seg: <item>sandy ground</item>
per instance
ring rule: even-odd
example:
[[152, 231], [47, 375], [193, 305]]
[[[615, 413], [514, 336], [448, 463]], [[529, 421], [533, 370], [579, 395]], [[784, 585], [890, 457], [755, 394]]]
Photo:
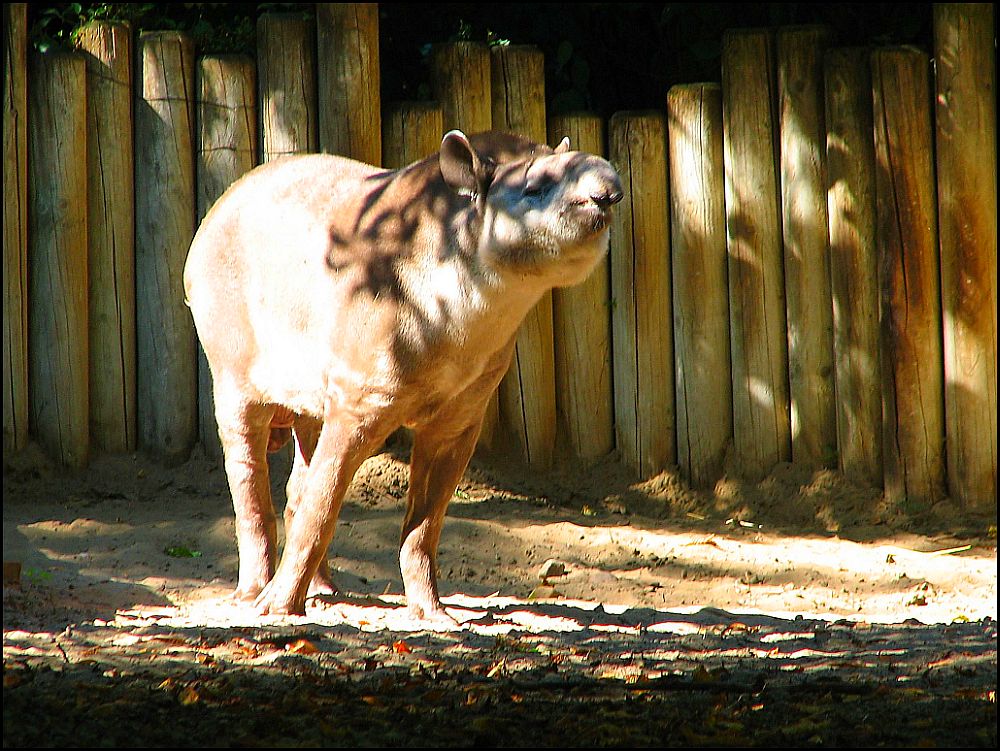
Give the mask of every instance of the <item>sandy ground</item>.
[[[546, 473], [477, 462], [468, 472], [450, 506], [439, 555], [442, 593], [457, 604], [463, 595], [488, 608], [492, 601], [573, 601], [605, 606], [683, 612], [712, 608], [738, 613], [887, 623], [972, 621], [997, 617], [995, 518], [963, 514], [947, 500], [917, 515], [887, 508], [877, 492], [852, 485], [835, 473], [782, 466], [760, 484], [723, 479], [711, 491], [691, 492], [671, 472], [638, 484], [613, 462]], [[113, 620], [117, 611], [146, 606], [168, 606], [187, 616], [256, 622], [252, 613], [224, 607], [224, 595], [233, 588], [237, 563], [231, 508], [223, 474], [210, 462], [197, 458], [177, 469], [165, 469], [135, 456], [97, 460], [85, 474], [67, 475], [52, 471], [33, 451], [7, 464], [4, 475], [4, 561], [20, 562], [22, 590], [46, 591], [82, 616]], [[370, 458], [353, 482], [329, 560], [340, 590], [357, 596], [395, 596], [402, 592], [395, 550], [406, 499], [406, 445]], [[319, 623], [351, 618], [329, 603], [312, 602], [308, 617]], [[285, 463], [280, 455], [272, 461], [276, 501], [280, 509]]]
[[[402, 603], [396, 548], [407, 486], [406, 443], [368, 460], [352, 484], [329, 558], [341, 597], [309, 601], [305, 617], [263, 617], [227, 601], [238, 569], [231, 506], [222, 471], [201, 457], [170, 470], [135, 456], [100, 459], [82, 474], [55, 472], [32, 450], [4, 464], [4, 746], [403, 745], [690, 745], [996, 746], [997, 604], [996, 517], [964, 514], [947, 500], [922, 510], [889, 508], [878, 492], [852, 485], [836, 473], [781, 466], [759, 484], [725, 478], [709, 491], [692, 492], [670, 471], [640, 484], [612, 461], [538, 474], [509, 462], [474, 462], [451, 503], [439, 555], [443, 601], [462, 626], [437, 632], [409, 619]], [[271, 464], [277, 507], [287, 463], [279, 454]]]

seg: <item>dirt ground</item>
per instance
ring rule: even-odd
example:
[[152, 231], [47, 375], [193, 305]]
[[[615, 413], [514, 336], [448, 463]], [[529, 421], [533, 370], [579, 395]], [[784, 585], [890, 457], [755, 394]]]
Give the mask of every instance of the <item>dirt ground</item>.
[[[407, 484], [405, 440], [365, 463], [352, 486], [329, 557], [341, 598], [310, 601], [305, 617], [262, 617], [228, 602], [237, 567], [230, 500], [222, 471], [202, 457], [170, 470], [135, 456], [99, 459], [83, 474], [54, 472], [34, 450], [4, 462], [4, 745], [351, 746], [996, 746], [997, 618], [996, 516], [964, 513], [948, 500], [927, 508], [892, 508], [875, 491], [854, 485], [835, 472], [783, 465], [758, 484], [723, 477], [711, 490], [693, 491], [671, 471], [639, 484], [612, 460], [540, 473], [503, 461], [475, 461], [451, 503], [439, 555], [443, 600], [461, 627], [431, 632], [406, 617], [395, 555]], [[271, 465], [279, 509], [286, 461], [279, 455]]]

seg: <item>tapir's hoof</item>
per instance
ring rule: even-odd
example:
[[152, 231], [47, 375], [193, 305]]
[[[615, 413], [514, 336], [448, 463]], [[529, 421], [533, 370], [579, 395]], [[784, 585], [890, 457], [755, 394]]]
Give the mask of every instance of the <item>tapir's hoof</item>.
[[311, 580], [307, 593], [307, 597], [330, 597], [338, 595], [339, 591], [337, 587], [329, 576], [318, 573]]
[[442, 605], [438, 604], [435, 606], [410, 605], [407, 609], [409, 616], [420, 623], [422, 628], [434, 631], [451, 631], [461, 629], [461, 624], [446, 611]]
[[269, 584], [259, 595], [254, 602], [254, 608], [259, 615], [305, 615], [305, 601], [295, 602], [294, 596], [284, 596]]
[[254, 603], [265, 586], [239, 586], [230, 594], [228, 599], [234, 603], [239, 604], [243, 604]]

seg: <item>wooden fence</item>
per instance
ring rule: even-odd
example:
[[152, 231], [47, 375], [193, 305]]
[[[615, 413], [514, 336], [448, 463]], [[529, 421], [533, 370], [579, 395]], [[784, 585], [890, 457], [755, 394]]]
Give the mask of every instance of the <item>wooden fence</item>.
[[554, 143], [567, 133], [580, 148], [607, 155], [621, 173], [626, 194], [613, 225], [609, 260], [583, 286], [547, 295], [529, 315], [518, 336], [515, 358], [488, 416], [481, 443], [518, 446], [524, 460], [542, 468], [567, 455], [590, 460], [614, 450], [643, 477], [676, 465], [692, 486], [712, 486], [729, 454], [744, 477], [761, 478], [779, 461], [831, 467], [883, 488], [892, 501], [925, 504], [948, 495], [970, 508], [996, 506], [996, 372], [997, 320], [995, 86], [992, 4], [940, 4], [935, 7], [933, 57], [914, 48], [840, 49], [822, 27], [740, 30], [724, 35], [722, 82], [679, 85], [665, 93], [662, 111], [617, 113], [606, 123], [591, 115], [546, 118], [543, 57], [536, 48], [462, 42], [437, 46], [431, 55], [433, 103], [379, 103], [378, 14], [370, 4], [318, 4], [315, 18], [269, 14], [259, 20], [257, 58], [198, 56], [189, 38], [177, 32], [133, 32], [123, 24], [97, 22], [80, 33], [77, 53], [28, 53], [25, 3], [4, 5], [4, 452], [18, 451], [32, 437], [62, 464], [84, 467], [91, 451], [146, 451], [167, 461], [183, 461], [198, 440], [217, 455], [210, 387], [181, 287], [181, 269], [198, 221], [230, 182], [258, 162], [321, 149], [396, 168], [433, 151], [445, 129], [508, 129]]

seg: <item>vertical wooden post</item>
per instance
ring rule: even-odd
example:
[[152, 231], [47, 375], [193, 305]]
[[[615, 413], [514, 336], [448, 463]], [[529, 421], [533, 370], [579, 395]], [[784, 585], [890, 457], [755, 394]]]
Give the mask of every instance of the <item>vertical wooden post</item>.
[[766, 475], [776, 463], [790, 459], [790, 426], [788, 392], [787, 340], [781, 223], [780, 219], [776, 129], [774, 68], [771, 33], [765, 30], [728, 31], [723, 38], [723, 101], [729, 267], [734, 446], [743, 471], [751, 479]]
[[547, 138], [545, 105], [544, 55], [538, 48], [528, 45], [495, 46], [491, 51], [491, 120], [493, 128], [520, 134], [543, 144]]
[[[505, 428], [521, 446], [525, 460], [541, 468], [552, 464], [556, 426], [554, 352], [551, 293], [547, 293], [529, 313], [519, 331], [512, 365], [499, 386], [500, 418]], [[492, 122], [494, 128], [521, 134], [542, 144], [546, 138], [544, 79], [544, 60], [542, 52], [533, 46], [493, 47], [491, 62]]]
[[385, 168], [398, 169], [435, 153], [439, 150], [443, 134], [441, 109], [436, 103], [418, 102], [399, 102], [389, 106], [383, 116], [383, 161]]
[[264, 13], [258, 18], [257, 30], [258, 106], [259, 110], [260, 162], [265, 163], [280, 156], [314, 152], [318, 149], [315, 26], [314, 20], [291, 14]]
[[732, 386], [730, 352], [721, 88], [716, 84], [695, 84], [671, 87], [668, 97], [671, 215], [671, 245], [676, 385], [677, 457], [684, 477], [695, 487], [707, 487], [721, 476], [726, 452], [732, 440]]
[[139, 447], [171, 463], [185, 460], [197, 436], [197, 349], [193, 322], [184, 301], [183, 267], [194, 232], [196, 219], [194, 149], [194, 56], [191, 38], [176, 32], [148, 32], [140, 34], [137, 54], [139, 81], [136, 88], [135, 137], [137, 336], [138, 373], [137, 378]]
[[3, 106], [3, 323], [3, 450], [5, 457], [23, 448], [28, 439], [28, 280], [27, 273], [28, 239], [27, 235], [28, 213], [27, 159], [28, 141], [27, 114], [27, 3], [4, 3], [3, 8], [3, 69], [4, 73]]
[[316, 3], [320, 148], [325, 152], [338, 154], [371, 164], [381, 165], [381, 126], [378, 13], [377, 3]]
[[993, 4], [950, 3], [934, 5], [938, 187], [943, 318], [947, 472], [950, 497], [966, 506], [995, 509], [997, 460], [997, 333], [996, 88]]
[[[553, 309], [556, 392], [559, 423], [565, 434], [565, 440], [575, 456], [584, 459], [593, 459], [609, 453], [614, 447], [614, 425], [611, 357], [610, 262], [605, 257], [586, 280], [575, 287], [553, 290]], [[549, 143], [558, 143], [564, 137], [570, 137], [571, 149], [601, 155], [605, 154], [603, 121], [595, 115], [577, 115], [552, 118], [549, 123]]]
[[787, 324], [792, 461], [829, 468], [836, 465], [836, 420], [828, 225], [827, 218], [824, 99], [823, 88], [823, 53], [833, 35], [824, 27], [790, 27], [777, 32], [777, 62], [780, 128], [781, 196]]
[[441, 104], [443, 116], [443, 126], [445, 130], [459, 129], [469, 134], [490, 130], [492, 121], [491, 80], [491, 57], [489, 49], [485, 44], [473, 42], [453, 42], [435, 46], [432, 52], [431, 73], [434, 96]]
[[939, 262], [928, 57], [912, 47], [878, 50], [872, 56], [873, 109], [877, 173], [877, 223], [880, 261], [885, 493], [890, 502], [924, 505], [942, 497], [944, 481], [944, 427]]
[[88, 382], [87, 222], [86, 61], [82, 55], [65, 52], [33, 55], [29, 91], [31, 129], [29, 139], [29, 284], [29, 346], [32, 431], [48, 454], [65, 466], [82, 469], [89, 459]]
[[[254, 166], [257, 140], [257, 127], [255, 67], [251, 58], [241, 55], [204, 56], [197, 62], [197, 109], [199, 137], [196, 165], [197, 197], [197, 213], [200, 222], [229, 185]], [[215, 417], [211, 374], [204, 353], [198, 346], [198, 396], [199, 438], [208, 457], [222, 459], [222, 449]]]
[[838, 454], [840, 470], [853, 479], [880, 488], [882, 484], [882, 402], [879, 345], [879, 298], [875, 208], [875, 161], [873, 139], [869, 51], [861, 49], [840, 49], [827, 52], [825, 64], [829, 229], [837, 403]]
[[[432, 52], [431, 67], [432, 92], [442, 108], [442, 129], [446, 132], [455, 128], [469, 134], [491, 130], [492, 124], [491, 57], [489, 49], [485, 44], [473, 42], [453, 42], [435, 46]], [[489, 403], [479, 438], [479, 446], [488, 450], [493, 448], [499, 423], [499, 401], [496, 392]]]
[[87, 62], [89, 250], [90, 421], [91, 441], [96, 448], [110, 452], [130, 452], [136, 448], [136, 351], [133, 153], [132, 86], [133, 63], [131, 27], [124, 23], [93, 21], [81, 30], [76, 40], [78, 47], [86, 53]]
[[667, 157], [667, 135], [665, 119], [661, 113], [618, 112], [611, 119], [609, 127], [609, 155], [622, 180], [624, 197], [614, 216], [611, 232], [611, 272], [615, 426], [617, 447], [625, 463], [647, 478], [675, 462], [674, 376], [673, 370]]

